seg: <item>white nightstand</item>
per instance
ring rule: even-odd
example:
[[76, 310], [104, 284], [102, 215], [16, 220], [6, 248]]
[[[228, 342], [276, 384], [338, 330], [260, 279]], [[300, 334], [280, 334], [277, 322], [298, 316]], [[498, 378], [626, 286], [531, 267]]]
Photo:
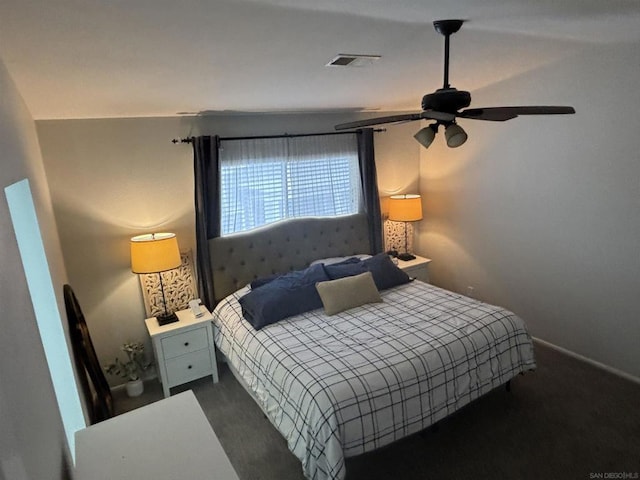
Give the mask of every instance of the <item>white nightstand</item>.
[[398, 260], [398, 267], [408, 274], [411, 278], [415, 278], [429, 284], [429, 276], [428, 267], [431, 260], [427, 258], [421, 257], [416, 255], [415, 259], [407, 261]]
[[218, 383], [218, 375], [215, 350], [212, 333], [212, 315], [205, 307], [201, 306], [202, 315], [196, 318], [190, 309], [175, 312], [179, 321], [159, 327], [156, 317], [146, 319], [145, 323], [152, 340], [158, 373], [162, 385], [165, 398], [170, 396], [170, 388], [179, 385], [210, 375], [211, 375], [214, 383]]

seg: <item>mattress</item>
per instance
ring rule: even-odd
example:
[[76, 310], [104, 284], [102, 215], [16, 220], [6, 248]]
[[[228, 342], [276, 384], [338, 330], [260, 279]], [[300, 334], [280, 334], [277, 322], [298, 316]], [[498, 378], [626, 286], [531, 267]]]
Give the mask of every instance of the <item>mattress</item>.
[[289, 318], [255, 331], [242, 316], [238, 299], [249, 290], [245, 287], [223, 299], [213, 311], [215, 342], [270, 420], [286, 439], [289, 449], [301, 460], [304, 476], [316, 480], [345, 478], [345, 458], [376, 449], [424, 429], [517, 375], [536, 367], [531, 338], [523, 321], [512, 312], [417, 281], [380, 292], [384, 302], [365, 305], [329, 317], [320, 309]]

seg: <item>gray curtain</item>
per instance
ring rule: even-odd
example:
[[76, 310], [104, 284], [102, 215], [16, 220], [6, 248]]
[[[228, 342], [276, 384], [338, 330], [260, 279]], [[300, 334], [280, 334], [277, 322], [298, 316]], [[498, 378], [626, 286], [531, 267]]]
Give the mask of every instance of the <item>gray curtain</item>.
[[208, 239], [220, 236], [220, 185], [219, 174], [220, 170], [218, 152], [219, 136], [202, 136], [192, 138], [192, 142], [194, 157], [196, 243], [197, 259], [196, 266], [198, 289], [199, 295], [203, 304], [210, 310], [215, 306], [215, 300]]
[[367, 216], [369, 228], [369, 241], [371, 248], [371, 254], [376, 254], [383, 251], [382, 222], [375, 161], [374, 142], [373, 138], [374, 130], [370, 128], [366, 128], [358, 131], [358, 151], [364, 203], [364, 209]]

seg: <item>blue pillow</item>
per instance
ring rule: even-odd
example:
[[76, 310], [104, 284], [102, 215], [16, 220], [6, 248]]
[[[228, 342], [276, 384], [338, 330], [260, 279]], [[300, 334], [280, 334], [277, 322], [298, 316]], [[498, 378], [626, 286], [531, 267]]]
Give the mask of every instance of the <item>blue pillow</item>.
[[321, 264], [317, 264], [304, 270], [291, 272], [280, 276], [266, 284], [249, 292], [239, 300], [244, 318], [257, 330], [288, 317], [323, 307], [322, 301], [315, 287], [317, 282], [330, 280]]
[[341, 262], [333, 264], [324, 264], [325, 271], [330, 279], [333, 280], [350, 276], [358, 275], [367, 272], [368, 270], [363, 262], [358, 257], [352, 257]]
[[274, 274], [264, 277], [258, 278], [249, 283], [252, 290], [260, 287], [269, 283], [279, 277], [283, 275], [281, 274]]
[[361, 262], [373, 275], [374, 281], [379, 291], [410, 282], [410, 277], [403, 271], [395, 265], [387, 253], [380, 253], [370, 258], [366, 259]]

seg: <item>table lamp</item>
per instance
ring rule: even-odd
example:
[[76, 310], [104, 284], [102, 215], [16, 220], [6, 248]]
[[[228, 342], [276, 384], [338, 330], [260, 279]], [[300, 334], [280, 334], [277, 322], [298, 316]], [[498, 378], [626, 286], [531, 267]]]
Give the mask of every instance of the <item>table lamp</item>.
[[131, 269], [133, 273], [142, 274], [158, 273], [159, 277], [163, 300], [164, 314], [157, 316], [158, 325], [163, 325], [177, 321], [178, 319], [175, 313], [168, 314], [161, 272], [167, 271], [181, 266], [181, 259], [176, 236], [172, 233], [152, 233], [133, 237], [130, 242], [131, 258]]
[[404, 222], [405, 230], [405, 245], [404, 252], [398, 255], [398, 259], [405, 261], [417, 258], [408, 252], [408, 222], [418, 221], [422, 219], [422, 207], [420, 195], [414, 194], [402, 194], [400, 195], [393, 195], [389, 197], [388, 208], [389, 212], [388, 219], [392, 221], [397, 221]]

